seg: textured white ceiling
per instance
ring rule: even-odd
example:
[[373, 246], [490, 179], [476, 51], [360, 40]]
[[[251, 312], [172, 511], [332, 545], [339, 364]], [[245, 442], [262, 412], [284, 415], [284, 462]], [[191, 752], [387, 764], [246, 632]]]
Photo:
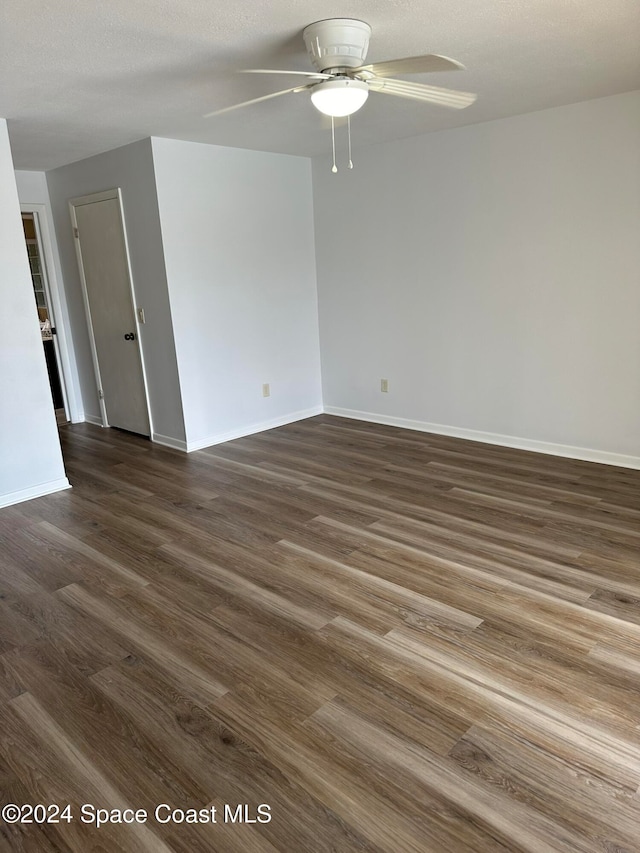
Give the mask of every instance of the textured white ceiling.
[[352, 121], [355, 147], [526, 112], [640, 88], [640, 0], [304, 0], [104, 0], [3, 0], [0, 11], [0, 115], [8, 118], [16, 168], [48, 169], [151, 135], [303, 155], [327, 152], [330, 143], [326, 126], [305, 93], [287, 96], [205, 121], [202, 113], [286, 87], [290, 78], [241, 75], [236, 70], [249, 67], [311, 69], [300, 33], [306, 24], [328, 17], [353, 17], [367, 21], [373, 29], [368, 62], [432, 52], [453, 57], [466, 64], [468, 71], [415, 76], [410, 79], [478, 92], [478, 101], [466, 110], [455, 111], [374, 94]]

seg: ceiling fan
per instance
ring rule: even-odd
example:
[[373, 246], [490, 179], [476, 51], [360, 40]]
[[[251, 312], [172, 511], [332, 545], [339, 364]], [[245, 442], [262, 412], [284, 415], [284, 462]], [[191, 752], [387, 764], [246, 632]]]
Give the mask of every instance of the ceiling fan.
[[[247, 69], [244, 73], [289, 75], [306, 77], [309, 82], [226, 107], [206, 114], [205, 118], [215, 116], [291, 93], [309, 92], [313, 106], [332, 119], [332, 126], [336, 117], [349, 117], [363, 106], [367, 99], [370, 91], [457, 109], [467, 107], [476, 100], [476, 94], [395, 79], [395, 75], [402, 75], [442, 71], [464, 70], [464, 66], [455, 60], [435, 54], [430, 54], [363, 65], [368, 49], [372, 28], [361, 20], [337, 18], [320, 21], [309, 25], [303, 30], [303, 38], [312, 63], [317, 71], [261, 69]], [[333, 171], [337, 171], [335, 164], [335, 142]]]

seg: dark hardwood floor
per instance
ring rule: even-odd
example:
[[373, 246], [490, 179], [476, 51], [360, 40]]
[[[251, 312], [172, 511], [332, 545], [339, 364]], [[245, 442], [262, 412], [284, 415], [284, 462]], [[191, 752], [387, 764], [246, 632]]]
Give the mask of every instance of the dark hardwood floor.
[[[60, 428], [72, 489], [0, 511], [0, 787], [2, 803], [71, 805], [68, 820], [40, 825], [0, 822], [1, 851], [288, 853], [522, 853], [621, 853], [640, 850], [640, 472], [614, 468], [323, 416], [186, 455], [120, 432], [81, 424]], [[84, 804], [130, 817], [125, 808], [147, 810], [147, 822], [95, 824]], [[181, 809], [186, 822], [165, 821], [171, 809]]]

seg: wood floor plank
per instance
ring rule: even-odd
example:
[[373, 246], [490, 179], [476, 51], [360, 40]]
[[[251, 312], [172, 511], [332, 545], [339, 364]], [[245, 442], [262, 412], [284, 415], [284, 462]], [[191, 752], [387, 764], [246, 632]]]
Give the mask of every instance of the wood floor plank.
[[[54, 828], [49, 826], [33, 826], [17, 823], [8, 823], [0, 820], [0, 851], [12, 851], [12, 853], [62, 853], [61, 839], [57, 839]], [[15, 776], [2, 759], [0, 759], [0, 790], [4, 803], [28, 803], [32, 796], [30, 790]]]
[[58, 595], [67, 603], [118, 633], [124, 642], [139, 650], [170, 673], [179, 685], [198, 700], [209, 701], [225, 693], [228, 689], [216, 680], [211, 673], [202, 668], [199, 663], [173, 647], [168, 639], [159, 632], [150, 630], [115, 607], [99, 600], [85, 591], [80, 586], [73, 584], [59, 591]]
[[[0, 823], [0, 851], [35, 853], [505, 853], [640, 853], [640, 472], [322, 415], [186, 455], [118, 430], [79, 424], [59, 427], [71, 489], [0, 511], [0, 802], [71, 804], [77, 817], [71, 824], [25, 825]], [[92, 827], [77, 819], [82, 802], [109, 809], [141, 806], [151, 815], [145, 824]], [[217, 808], [216, 823], [160, 823], [152, 810], [163, 801], [178, 810]], [[249, 819], [261, 802], [271, 808], [269, 823], [224, 819], [226, 805]]]
[[269, 802], [274, 812], [287, 815], [287, 821], [277, 821], [261, 830], [274, 849], [308, 849], [319, 831], [325, 834], [321, 849], [343, 849], [344, 841], [334, 819], [298, 786], [292, 785], [284, 774], [217, 717], [214, 712], [175, 695], [167, 699], [165, 687], [145, 668], [133, 670], [117, 665], [97, 674], [92, 679], [105, 694], [115, 699], [123, 712], [132, 716], [155, 739], [159, 746], [184, 773], [190, 774], [198, 785], [200, 801], [207, 798], [217, 803]]
[[[548, 575], [576, 581], [578, 574], [563, 570], [563, 566], [523, 555], [519, 558], [513, 551], [496, 546], [492, 549], [485, 547], [481, 540], [472, 554], [468, 551], [464, 538], [459, 546], [447, 543], [444, 547], [435, 539], [428, 536], [425, 525], [373, 523], [366, 531], [356, 531], [341, 522], [319, 516], [313, 523], [325, 525], [358, 537], [363, 551], [368, 548], [386, 549], [387, 559], [390, 552], [406, 555], [423, 555], [436, 560], [442, 553], [467, 569], [474, 569], [476, 577], [482, 573], [502, 578], [502, 585], [551, 594], [560, 599], [584, 601], [596, 590], [589, 578], [580, 578], [589, 585], [582, 590], [573, 584], [559, 583]], [[526, 572], [513, 566], [514, 562], [528, 569]], [[494, 549], [493, 558], [485, 556]]]
[[[362, 766], [358, 769], [341, 754], [334, 754], [326, 740], [310, 738], [310, 732], [290, 729], [273, 738], [274, 726], [278, 726], [269, 713], [269, 709], [264, 707], [251, 708], [231, 695], [216, 702], [214, 711], [232, 728], [242, 733], [244, 737], [284, 771], [293, 782], [303, 788], [320, 804], [336, 815], [345, 827], [343, 841], [346, 850], [388, 851], [401, 850], [410, 853], [435, 853], [436, 847], [425, 839], [424, 815], [409, 812], [407, 799], [400, 792], [388, 790], [383, 797]], [[324, 851], [323, 840], [318, 838], [311, 849]], [[358, 836], [366, 842], [356, 842]]]
[[381, 765], [384, 773], [394, 778], [394, 783], [406, 789], [417, 783], [434, 797], [441, 797], [468, 816], [462, 833], [472, 838], [474, 829], [480, 824], [504, 849], [534, 851], [538, 853], [556, 853], [574, 851], [581, 853], [594, 850], [594, 844], [574, 831], [567, 831], [562, 825], [525, 806], [512, 797], [506, 810], [501, 796], [486, 786], [477, 785], [462, 774], [450, 763], [368, 721], [335, 701], [324, 706], [312, 716], [312, 722], [320, 725], [321, 729], [339, 738], [343, 748]]
[[[127, 798], [112, 786], [100, 771], [66, 734], [58, 722], [48, 714], [30, 694], [26, 693], [11, 701], [10, 706], [2, 711], [0, 719], [6, 739], [5, 750], [13, 769], [36, 802], [45, 804], [73, 802], [78, 810], [80, 803], [100, 803], [105, 808], [127, 808]], [[56, 833], [60, 836], [63, 848], [71, 853], [83, 853], [87, 850], [105, 849], [119, 853], [127, 853], [133, 848], [150, 853], [168, 853], [170, 849], [157, 834], [144, 825], [134, 825], [127, 827], [106, 825], [100, 828], [100, 836], [93, 839], [77, 818], [77, 811], [75, 820], [55, 824]]]
[[260, 586], [239, 575], [203, 558], [194, 551], [176, 546], [163, 546], [163, 552], [189, 566], [190, 570], [220, 589], [240, 598], [260, 605], [280, 617], [291, 621], [313, 630], [320, 628], [329, 622], [335, 614], [326, 609], [318, 611], [299, 605], [290, 599], [270, 590], [265, 586]]
[[[34, 648], [25, 652], [13, 665], [28, 689], [24, 692], [37, 701], [43, 712], [59, 722], [66, 736], [108, 782], [120, 790], [134, 784], [138, 805], [150, 809], [155, 803], [182, 799], [186, 789], [189, 794], [200, 793], [189, 788], [188, 779], [180, 778], [176, 767], [170, 764], [164, 751], [156, 747], [145, 728], [139, 728], [96, 689], [92, 673], [88, 678], [74, 669], [61, 655], [52, 653], [50, 649]], [[134, 670], [138, 661], [129, 656], [120, 663], [124, 668]], [[116, 663], [98, 672], [110, 671]]]
[[324, 685], [325, 700], [339, 694], [348, 695], [351, 701], [363, 709], [375, 708], [375, 715], [392, 727], [410, 736], [439, 754], [445, 754], [470, 726], [471, 722], [448, 707], [445, 712], [426, 695], [421, 696], [376, 672], [374, 677], [364, 649], [350, 658], [336, 651], [331, 642], [321, 631], [311, 635], [293, 626], [276, 625], [262, 614], [255, 613], [248, 624], [244, 613], [223, 605], [212, 616], [216, 623], [224, 627], [263, 654], [267, 659], [284, 663], [288, 671], [298, 667], [302, 649], [307, 666], [306, 676], [300, 679], [302, 684]]
[[355, 599], [359, 592], [384, 610], [389, 609], [402, 618], [411, 612], [413, 620], [427, 619], [444, 623], [460, 630], [472, 630], [482, 623], [481, 618], [435, 598], [429, 597], [408, 587], [350, 565], [347, 561], [341, 561], [316, 555], [310, 550], [281, 539], [280, 544], [300, 561], [302, 559], [326, 576], [324, 584], [334, 586], [343, 581]]
[[[636, 818], [636, 807], [631, 792], [586, 772], [577, 765], [564, 761], [527, 742], [504, 733], [472, 727], [449, 752], [469, 776], [486, 779], [494, 790], [508, 789], [513, 798], [534, 808], [572, 832], [598, 840], [602, 847], [617, 850], [631, 850], [638, 844], [637, 832], [629, 830]], [[568, 790], [575, 791], [571, 809], [565, 808]], [[618, 819], [620, 814], [626, 815], [623, 823]], [[607, 838], [601, 837], [606, 827]]]

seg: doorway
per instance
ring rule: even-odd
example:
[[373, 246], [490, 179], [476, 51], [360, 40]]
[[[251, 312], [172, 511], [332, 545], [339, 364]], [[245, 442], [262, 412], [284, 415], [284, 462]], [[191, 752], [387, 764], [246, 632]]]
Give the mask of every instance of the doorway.
[[39, 319], [41, 336], [47, 368], [52, 399], [58, 425], [69, 423], [69, 411], [57, 337], [58, 331], [52, 307], [47, 269], [37, 211], [22, 212], [21, 216], [37, 312]]
[[103, 426], [111, 426], [146, 436], [151, 435], [151, 423], [142, 350], [139, 338], [139, 324], [144, 323], [144, 309], [136, 304], [128, 250], [120, 190], [116, 189], [69, 200], [70, 210], [100, 407]]

